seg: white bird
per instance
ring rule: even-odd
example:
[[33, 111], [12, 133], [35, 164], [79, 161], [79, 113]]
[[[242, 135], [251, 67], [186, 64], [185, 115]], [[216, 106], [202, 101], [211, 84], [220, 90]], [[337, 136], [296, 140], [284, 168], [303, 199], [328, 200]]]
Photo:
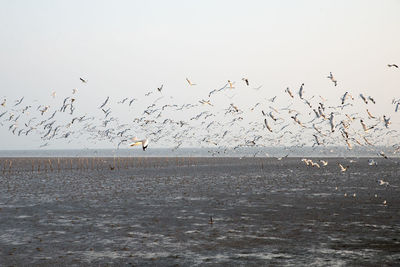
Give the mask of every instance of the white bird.
[[300, 88], [299, 91], [299, 95], [300, 99], [303, 99], [304, 87], [304, 83], [302, 83]]
[[327, 166], [328, 165], [328, 161], [322, 160], [319, 161], [324, 165], [322, 166]]
[[267, 119], [264, 119], [265, 126], [271, 133], [272, 131], [272, 130], [267, 121]]
[[107, 104], [107, 103], [109, 99], [109, 96], [108, 96], [104, 103], [98, 108], [101, 109]]
[[187, 77], [186, 79], [187, 81], [190, 86], [193, 86], [197, 84], [192, 83]]
[[390, 119], [391, 118], [388, 118], [384, 115], [383, 117], [385, 126], [387, 129], [390, 124], [391, 124]]
[[328, 78], [333, 82], [336, 87], [337, 85], [337, 81], [333, 76], [332, 72], [330, 72], [329, 76], [326, 77]]
[[149, 142], [148, 139], [139, 140], [135, 137], [133, 138], [132, 139], [133, 143], [130, 144], [131, 148], [133, 146], [142, 145], [143, 152], [144, 151], [145, 151], [147, 147]]
[[359, 95], [362, 100], [363, 100], [365, 104], [368, 104], [368, 102], [366, 98], [363, 94], [361, 94]]
[[389, 186], [389, 183], [386, 181], [384, 181], [380, 179], [379, 181], [378, 179], [379, 185], [384, 185]]
[[347, 92], [344, 92], [346, 93], [342, 96], [341, 101], [342, 99], [342, 105], [344, 105], [346, 99], [349, 97], [353, 100], [355, 99]]
[[285, 91], [286, 92], [290, 95], [291, 98], [294, 98], [293, 94], [290, 90], [288, 86]]
[[376, 117], [372, 115], [368, 109], [366, 109], [368, 115], [370, 119], [375, 119]]
[[211, 106], [213, 106], [210, 101], [210, 100], [205, 101], [207, 100], [200, 100], [199, 102], [202, 104], [207, 104]]
[[341, 168], [341, 172], [346, 172], [348, 168], [348, 166], [346, 167], [345, 168], [342, 164], [338, 163], [339, 167]]

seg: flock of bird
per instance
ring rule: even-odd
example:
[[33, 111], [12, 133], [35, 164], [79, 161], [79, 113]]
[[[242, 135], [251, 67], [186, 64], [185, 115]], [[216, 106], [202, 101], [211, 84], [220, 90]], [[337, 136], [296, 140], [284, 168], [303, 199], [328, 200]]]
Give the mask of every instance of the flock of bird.
[[[263, 86], [252, 87], [252, 81], [244, 77], [239, 85], [229, 79], [224, 85], [204, 93], [205, 97], [179, 104], [175, 101], [173, 96], [168, 97], [163, 94], [167, 88], [163, 84], [144, 94], [143, 99], [138, 96], [119, 99], [108, 96], [93, 109], [91, 114], [80, 112], [76, 108], [79, 101], [79, 90], [74, 88], [68, 96], [58, 99], [55, 90], [50, 93], [52, 101], [59, 104], [41, 104], [27, 103], [25, 96], [13, 101], [6, 97], [0, 98], [0, 126], [6, 127], [11, 134], [19, 136], [36, 135], [42, 142], [40, 147], [48, 146], [55, 140], [70, 142], [76, 140], [87, 143], [107, 140], [117, 147], [141, 145], [144, 151], [150, 145], [171, 145], [175, 150], [182, 146], [195, 147], [207, 147], [212, 155], [223, 155], [229, 149], [235, 150], [242, 147], [251, 147], [256, 150], [272, 146], [299, 147], [307, 146], [328, 148], [336, 146], [345, 146], [350, 150], [357, 145], [371, 151], [376, 151], [377, 155], [387, 158], [387, 152], [381, 151], [380, 146], [388, 147], [388, 140], [398, 140], [399, 132], [392, 128], [392, 119], [386, 114], [373, 114], [370, 109], [376, 104], [375, 97], [364, 94], [354, 95], [349, 91], [344, 92], [340, 98], [329, 101], [320, 95], [308, 95], [305, 84], [301, 83], [297, 90], [287, 87], [282, 94], [266, 98], [258, 97], [256, 102], [247, 107], [233, 102], [236, 94], [246, 94], [246, 90], [257, 92]], [[338, 90], [339, 84], [331, 71], [327, 77], [332, 82], [333, 90]], [[121, 110], [129, 114], [130, 121], [125, 122], [116, 114]], [[400, 99], [393, 99], [391, 103], [394, 113], [398, 111], [400, 104]], [[394, 143], [390, 145], [394, 154], [400, 151], [400, 144]], [[196, 88], [197, 84], [186, 78], [187, 86]], [[82, 85], [86, 86], [90, 83], [83, 78], [79, 78]], [[397, 64], [388, 64], [388, 68], [398, 68]], [[305, 162], [317, 166], [319, 162]]]

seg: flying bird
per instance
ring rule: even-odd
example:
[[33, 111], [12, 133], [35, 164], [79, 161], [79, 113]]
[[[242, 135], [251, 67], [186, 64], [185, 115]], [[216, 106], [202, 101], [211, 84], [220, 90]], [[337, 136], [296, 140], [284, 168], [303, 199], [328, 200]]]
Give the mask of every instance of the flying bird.
[[299, 95], [300, 99], [303, 99], [303, 94], [304, 90], [303, 86], [304, 88], [304, 83], [302, 83], [300, 88], [299, 91]]
[[389, 64], [386, 66], [391, 67], [399, 68], [398, 65], [394, 64]]
[[286, 92], [290, 95], [291, 98], [294, 98], [293, 94], [290, 90], [288, 86], [285, 91]]
[[338, 163], [339, 166], [341, 170], [341, 172], [346, 172], [349, 167], [350, 166], [344, 167], [342, 164]]
[[88, 81], [80, 77], [79, 79], [84, 83], [88, 83], [86, 82]]
[[336, 87], [337, 85], [337, 81], [333, 76], [332, 72], [330, 72], [329, 76], [326, 77], [328, 78], [333, 82]]
[[131, 147], [134, 146], [142, 145], [142, 148], [144, 152], [148, 146], [149, 141], [148, 140], [148, 139], [139, 140], [135, 137], [131, 140], [134, 142], [130, 144]]
[[186, 80], [190, 86], [193, 86], [197, 84], [192, 83], [187, 77]]
[[245, 85], [249, 86], [249, 82], [247, 78], [242, 78], [242, 80], [247, 84]]
[[383, 181], [382, 179], [378, 180], [379, 184], [380, 185], [384, 185], [389, 186], [389, 183], [387, 181]]
[[108, 96], [104, 103], [98, 108], [101, 109], [107, 104], [107, 103], [109, 99], [109, 96]]
[[232, 89], [234, 88], [233, 84], [235, 83], [233, 82], [232, 82], [229, 80], [228, 79], [229, 88]]

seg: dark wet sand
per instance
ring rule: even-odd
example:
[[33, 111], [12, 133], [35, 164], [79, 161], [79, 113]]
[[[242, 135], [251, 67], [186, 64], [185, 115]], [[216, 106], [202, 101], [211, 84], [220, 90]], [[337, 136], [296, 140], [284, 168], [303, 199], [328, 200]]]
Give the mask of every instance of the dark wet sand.
[[[378, 166], [369, 166], [366, 159], [358, 159], [351, 163], [346, 159], [328, 159], [329, 165], [320, 169], [308, 167], [298, 158], [272, 159], [250, 158], [117, 158], [51, 158], [0, 158], [0, 266], [45, 266], [130, 265], [143, 266], [244, 265], [249, 266], [272, 265], [347, 265], [370, 266], [400, 265], [400, 165], [394, 160], [376, 159]], [[350, 167], [347, 172], [341, 174], [338, 162]], [[379, 178], [389, 182], [389, 186], [378, 185]], [[212, 215], [213, 224], [208, 223]]]

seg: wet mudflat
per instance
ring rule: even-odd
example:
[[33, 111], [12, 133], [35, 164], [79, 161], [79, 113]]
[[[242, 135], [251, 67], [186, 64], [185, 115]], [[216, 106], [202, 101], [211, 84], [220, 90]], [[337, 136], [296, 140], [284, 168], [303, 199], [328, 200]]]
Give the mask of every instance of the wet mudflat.
[[[116, 265], [156, 266], [231, 265], [341, 265], [383, 266], [400, 264], [400, 165], [396, 160], [376, 159], [377, 165], [370, 166], [367, 159], [327, 159], [329, 165], [319, 168], [306, 166], [299, 158], [286, 158], [279, 160], [272, 158], [125, 158], [121, 159], [107, 158], [54, 159], [4, 158], [0, 160], [0, 266], [41, 265], [95, 266]], [[349, 167], [346, 172], [341, 172], [338, 163]], [[389, 185], [380, 185], [379, 180], [385, 180]]]

